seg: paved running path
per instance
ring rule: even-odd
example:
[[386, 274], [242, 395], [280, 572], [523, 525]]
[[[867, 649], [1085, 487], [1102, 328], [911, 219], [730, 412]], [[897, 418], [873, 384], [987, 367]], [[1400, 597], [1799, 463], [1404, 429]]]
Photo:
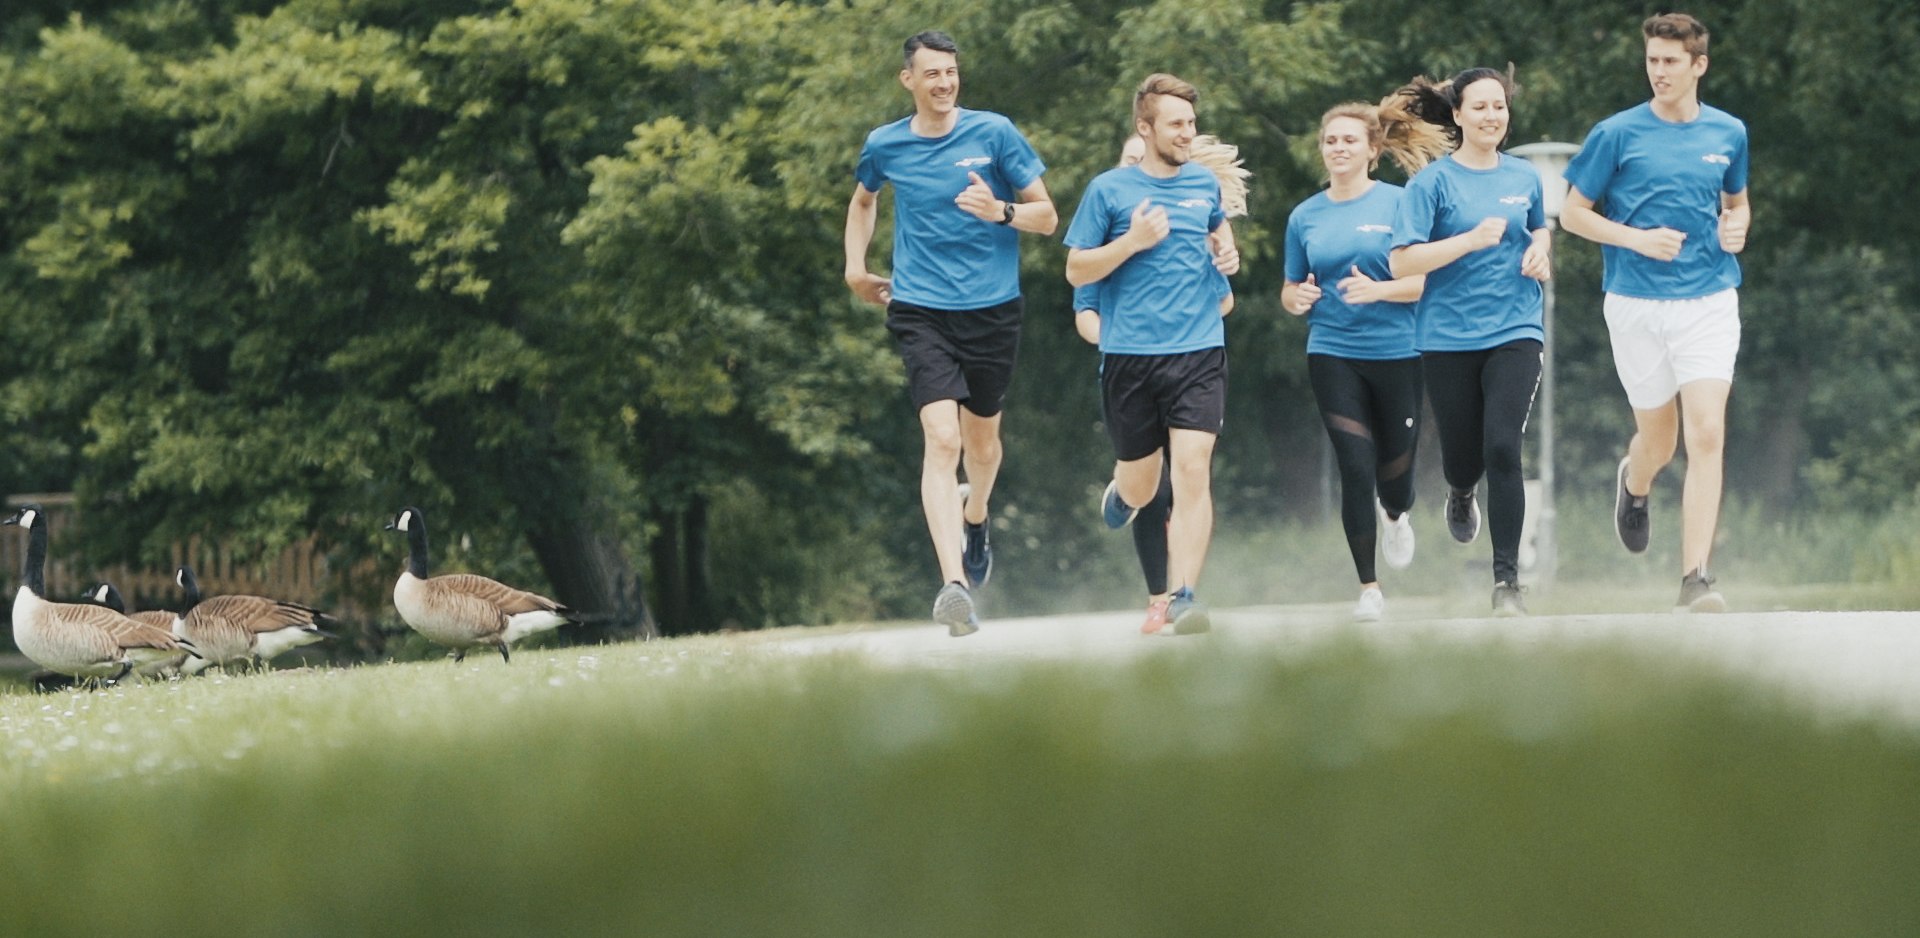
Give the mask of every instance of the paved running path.
[[1355, 636], [1388, 649], [1437, 641], [1467, 644], [1505, 643], [1522, 648], [1602, 644], [1622, 646], [1657, 657], [1682, 656], [1782, 687], [1836, 713], [1884, 715], [1920, 727], [1920, 612], [1779, 612], [1681, 616], [1671, 614], [1542, 616], [1512, 619], [1428, 618], [1357, 624], [1344, 621], [1345, 606], [1320, 605], [1215, 609], [1215, 631], [1207, 636], [1168, 638], [1139, 635], [1137, 611], [985, 621], [981, 632], [955, 640], [939, 625], [880, 627], [848, 633], [799, 637], [781, 644], [797, 653], [854, 653], [886, 666], [960, 669], [998, 660], [1121, 659], [1206, 642], [1223, 642], [1285, 653], [1303, 651], [1330, 640]]

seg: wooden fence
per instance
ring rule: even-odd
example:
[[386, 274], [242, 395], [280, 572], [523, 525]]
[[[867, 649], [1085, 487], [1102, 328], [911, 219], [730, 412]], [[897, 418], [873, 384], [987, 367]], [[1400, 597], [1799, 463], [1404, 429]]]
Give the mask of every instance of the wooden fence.
[[[67, 542], [62, 534], [77, 522], [73, 495], [65, 493], [8, 496], [9, 511], [25, 504], [39, 504], [45, 511], [51, 545], [45, 571], [47, 598], [75, 602], [100, 583], [113, 583], [131, 608], [179, 609], [183, 598], [174, 577], [180, 566], [191, 566], [204, 596], [238, 593], [254, 594], [324, 607], [337, 617], [358, 617], [347, 580], [357, 580], [330, 569], [327, 556], [314, 536], [293, 544], [271, 559], [240, 562], [227, 544], [207, 542], [196, 536], [171, 546], [169, 563], [162, 569], [136, 569], [124, 565], [78, 569], [70, 553], [61, 549]], [[24, 532], [0, 528], [0, 581], [6, 584], [5, 601], [9, 603], [20, 586], [27, 541]]]

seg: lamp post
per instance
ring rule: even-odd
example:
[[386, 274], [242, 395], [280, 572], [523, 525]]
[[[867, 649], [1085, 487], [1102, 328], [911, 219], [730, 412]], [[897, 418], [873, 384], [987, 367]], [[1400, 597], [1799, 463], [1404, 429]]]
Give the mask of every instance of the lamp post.
[[[1543, 310], [1544, 346], [1540, 392], [1540, 472], [1542, 497], [1537, 516], [1535, 578], [1540, 584], [1551, 584], [1557, 571], [1557, 516], [1555, 502], [1555, 459], [1556, 429], [1554, 399], [1554, 342], [1555, 280], [1549, 279], [1543, 286]], [[1531, 143], [1509, 148], [1508, 153], [1528, 160], [1540, 175], [1543, 193], [1543, 209], [1549, 230], [1556, 228], [1568, 187], [1564, 171], [1580, 148], [1577, 144], [1548, 141]]]

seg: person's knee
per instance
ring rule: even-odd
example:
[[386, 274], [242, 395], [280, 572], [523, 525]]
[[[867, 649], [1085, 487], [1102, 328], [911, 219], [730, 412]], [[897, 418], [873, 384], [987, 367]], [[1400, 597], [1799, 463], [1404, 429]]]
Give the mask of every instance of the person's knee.
[[1650, 437], [1643, 434], [1641, 438], [1641, 455], [1651, 462], [1655, 470], [1663, 468], [1673, 460], [1677, 450], [1677, 437], [1673, 435]]
[[1719, 456], [1723, 450], [1725, 434], [1724, 424], [1717, 421], [1688, 422], [1685, 432], [1687, 448], [1690, 457]]
[[1488, 474], [1522, 472], [1522, 445], [1518, 439], [1506, 440], [1488, 440], [1485, 450], [1485, 460]]
[[967, 457], [971, 460], [987, 464], [998, 464], [1002, 457], [1003, 451], [1000, 439], [996, 433], [973, 433], [964, 435], [964, 444]]
[[1339, 466], [1339, 475], [1343, 489], [1348, 492], [1371, 492], [1375, 486], [1375, 473], [1366, 465], [1355, 462], [1342, 462]]
[[1175, 459], [1172, 469], [1172, 481], [1177, 500], [1182, 493], [1192, 496], [1205, 496], [1210, 488], [1210, 459], [1191, 457], [1186, 459]]
[[1162, 483], [1158, 475], [1147, 470], [1136, 472], [1121, 472], [1116, 474], [1117, 490], [1120, 499], [1129, 506], [1138, 509], [1149, 505], [1154, 502]]
[[962, 436], [957, 426], [930, 424], [923, 426], [926, 458], [933, 462], [957, 464], [962, 450]]

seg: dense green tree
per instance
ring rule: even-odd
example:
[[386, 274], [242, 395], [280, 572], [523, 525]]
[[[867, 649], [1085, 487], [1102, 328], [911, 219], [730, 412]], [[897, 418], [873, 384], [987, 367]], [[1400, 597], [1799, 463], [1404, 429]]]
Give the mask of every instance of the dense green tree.
[[[632, 549], [654, 507], [684, 505], [748, 447], [754, 459], [818, 460], [859, 450], [846, 425], [872, 395], [851, 390], [875, 380], [870, 346], [838, 338], [832, 318], [816, 317], [790, 266], [761, 264], [755, 238], [779, 203], [770, 173], [741, 177], [757, 97], [785, 58], [766, 49], [799, 14], [784, 7], [725, 4], [547, 2], [448, 10], [436, 21], [395, 15], [396, 5], [297, 3], [192, 29], [151, 12], [46, 29], [33, 52], [5, 63], [20, 114], [6, 133], [8, 323], [16, 336], [9, 413], [48, 449], [22, 476], [59, 458], [110, 546], [143, 543], [148, 557], [187, 533], [212, 533], [266, 550], [317, 530], [352, 556], [393, 553], [376, 532], [386, 512], [408, 501], [449, 516], [439, 531], [472, 531], [491, 544], [472, 559], [531, 576], [512, 548], [524, 537], [560, 595], [587, 611], [634, 617]], [[735, 67], [758, 56], [770, 64], [756, 73]]]
[[[1223, 528], [1320, 516], [1327, 480], [1323, 443], [1301, 362], [1305, 325], [1277, 309], [1285, 215], [1319, 185], [1315, 121], [1331, 103], [1375, 99], [1411, 76], [1513, 62], [1520, 85], [1513, 139], [1579, 139], [1595, 120], [1646, 98], [1636, 9], [1558, 3], [1244, 0], [729, 3], [718, 0], [131, 0], [57, 5], [27, 0], [0, 11], [0, 413], [8, 437], [0, 472], [12, 491], [79, 491], [91, 558], [155, 561], [179, 538], [214, 535], [259, 555], [317, 531], [329, 546], [342, 589], [372, 606], [399, 549], [378, 527], [403, 502], [429, 511], [446, 561], [540, 583], [619, 628], [645, 630], [640, 581], [667, 631], [921, 613], [931, 566], [915, 498], [920, 439], [878, 311], [855, 304], [840, 281], [841, 228], [863, 134], [911, 107], [896, 79], [902, 38], [925, 27], [950, 30], [961, 42], [965, 105], [1008, 113], [1038, 147], [1064, 221], [1128, 132], [1130, 90], [1147, 71], [1174, 71], [1201, 87], [1201, 128], [1238, 145], [1254, 176], [1251, 214], [1236, 222], [1246, 260], [1229, 329], [1235, 391], [1215, 474]], [[1704, 97], [1747, 120], [1753, 135], [1755, 234], [1744, 261], [1747, 334], [1732, 413], [1730, 493], [1780, 506], [1874, 507], [1915, 496], [1915, 221], [1894, 210], [1919, 173], [1892, 149], [1920, 127], [1920, 104], [1895, 92], [1920, 72], [1920, 14], [1897, 0], [1740, 0], [1702, 11], [1717, 34]], [[1024, 242], [1028, 327], [1006, 427], [1009, 458], [996, 504], [997, 612], [1047, 607], [1065, 586], [1131, 583], [1088, 508], [1108, 469], [1090, 350], [1072, 332], [1059, 238]], [[1599, 307], [1599, 251], [1563, 235], [1558, 260], [1561, 469], [1564, 485], [1603, 489], [1630, 423], [1614, 379]], [[871, 262], [886, 269], [886, 217]]]

